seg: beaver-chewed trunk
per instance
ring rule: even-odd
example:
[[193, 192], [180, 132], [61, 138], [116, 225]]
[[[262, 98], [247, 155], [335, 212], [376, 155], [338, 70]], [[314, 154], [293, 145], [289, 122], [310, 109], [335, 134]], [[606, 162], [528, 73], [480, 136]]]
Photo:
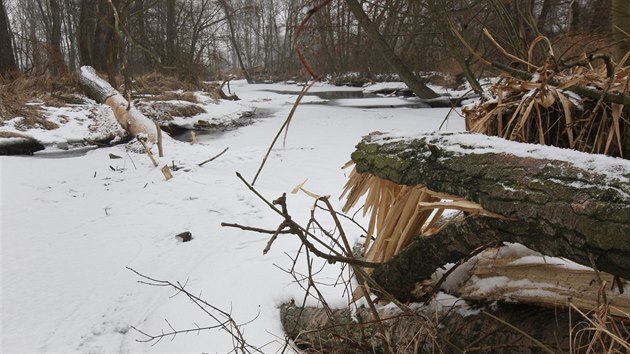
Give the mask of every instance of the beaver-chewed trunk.
[[466, 256], [478, 247], [497, 241], [518, 242], [545, 255], [563, 257], [586, 266], [595, 266], [600, 270], [630, 280], [630, 161], [557, 148], [517, 143], [475, 134], [440, 134], [428, 133], [412, 138], [403, 138], [384, 135], [367, 137], [359, 144], [352, 156], [358, 173], [368, 173], [401, 185], [423, 185], [433, 191], [447, 193], [479, 204], [483, 209], [501, 217], [477, 215], [452, 222], [431, 237], [419, 237], [395, 257], [374, 270], [372, 277], [388, 291], [402, 299], [417, 281], [428, 278], [438, 267]]

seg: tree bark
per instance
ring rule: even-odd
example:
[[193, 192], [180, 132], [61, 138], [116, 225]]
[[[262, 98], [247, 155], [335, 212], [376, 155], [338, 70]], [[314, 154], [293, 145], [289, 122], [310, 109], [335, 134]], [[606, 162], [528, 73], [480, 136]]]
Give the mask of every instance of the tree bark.
[[439, 30], [442, 34], [443, 40], [449, 52], [459, 65], [466, 79], [475, 93], [479, 95], [483, 95], [483, 90], [480, 84], [476, 78], [469, 64], [469, 58], [466, 58], [466, 50], [462, 47], [461, 43], [453, 32], [455, 30], [449, 20], [449, 15], [444, 7], [444, 3], [440, 1], [428, 1], [427, 3], [430, 8], [434, 20]]
[[415, 76], [415, 75], [405, 64], [389, 45], [380, 33], [378, 29], [368, 16], [364, 11], [360, 3], [356, 0], [346, 0], [346, 3], [361, 27], [365, 30], [368, 37], [383, 57], [394, 70], [399, 74], [401, 78], [413, 92], [417, 97], [425, 99], [435, 98], [439, 96]]
[[0, 48], [3, 48], [0, 52], [0, 76], [13, 76], [13, 74], [17, 72], [17, 66], [15, 60], [11, 37], [11, 30], [3, 0], [0, 0]]
[[47, 0], [45, 5], [41, 0], [38, 3], [41, 15], [44, 19], [46, 29], [47, 45], [47, 50], [49, 55], [50, 69], [53, 75], [64, 74], [67, 70], [61, 49], [62, 31], [62, 17], [61, 4], [59, 0]]
[[630, 39], [627, 34], [630, 33], [630, 5], [628, 0], [612, 0], [612, 28], [613, 38], [617, 43], [615, 47], [616, 49], [616, 58], [619, 62], [630, 50]]
[[117, 48], [116, 43], [116, 36], [114, 32], [115, 25], [112, 5], [115, 6], [119, 2], [114, 0], [111, 4], [106, 0], [82, 0], [80, 8], [78, 36], [78, 45], [81, 64], [91, 66], [100, 72], [107, 72], [109, 81], [113, 86], [117, 86], [116, 81]]
[[154, 123], [135, 108], [118, 92], [106, 81], [97, 76], [94, 68], [87, 66], [82, 66], [79, 79], [81, 86], [87, 95], [98, 102], [109, 105], [112, 109], [116, 118], [120, 125], [134, 137], [136, 137], [141, 134], [145, 134], [150, 142], [157, 142], [157, 132]]
[[[571, 315], [566, 311], [557, 309], [545, 309], [515, 304], [499, 304], [491, 310], [479, 311], [463, 310], [457, 302], [454, 306], [426, 306], [416, 310], [417, 316], [409, 315], [391, 310], [381, 309], [379, 315], [385, 328], [390, 347], [395, 349], [395, 353], [459, 353], [470, 352], [521, 353], [544, 352], [531, 338], [535, 339], [556, 352], [568, 352], [571, 345], [580, 345], [589, 342], [588, 335], [576, 337], [574, 333], [584, 325], [582, 318], [575, 314]], [[321, 308], [302, 308], [289, 303], [280, 307], [282, 325], [287, 335], [302, 349], [313, 348], [319, 352], [334, 353], [384, 353], [382, 338], [378, 334], [378, 325], [372, 319], [368, 309], [362, 307], [352, 314], [348, 309], [331, 311]], [[506, 323], [519, 328], [522, 332], [509, 327]], [[569, 329], [573, 329], [573, 336], [569, 333]]]
[[233, 12], [226, 0], [218, 0], [223, 9], [226, 16], [226, 19], [230, 33], [229, 37], [240, 68], [247, 82], [251, 84], [254, 82], [249, 72], [244, 64], [238, 42], [237, 42], [234, 28], [233, 23]]
[[[547, 157], [566, 154], [566, 150], [551, 147], [526, 145], [480, 135], [466, 134], [427, 134], [413, 139], [367, 136], [351, 156], [359, 173], [369, 173], [402, 185], [425, 185], [433, 191], [449, 193], [480, 204], [485, 210], [504, 216], [504, 219], [479, 216], [468, 217], [459, 222], [450, 223], [436, 235], [417, 239], [406, 249], [389, 262], [374, 270], [373, 276], [385, 289], [398, 296], [404, 296], [415, 282], [428, 278], [433, 271], [443, 264], [456, 261], [469, 254], [478, 247], [496, 241], [518, 242], [545, 255], [564, 257], [587, 266], [595, 265], [598, 269], [630, 280], [630, 172], [630, 162], [601, 155], [591, 155], [572, 151], [570, 157], [583, 164]], [[621, 173], [605, 175], [588, 166], [613, 165]], [[546, 157], [522, 156], [526, 150], [540, 151]]]
[[169, 67], [173, 67], [175, 64], [177, 59], [176, 48], [176, 44], [175, 42], [177, 37], [176, 28], [176, 7], [175, 0], [166, 0], [166, 57], [165, 66]]

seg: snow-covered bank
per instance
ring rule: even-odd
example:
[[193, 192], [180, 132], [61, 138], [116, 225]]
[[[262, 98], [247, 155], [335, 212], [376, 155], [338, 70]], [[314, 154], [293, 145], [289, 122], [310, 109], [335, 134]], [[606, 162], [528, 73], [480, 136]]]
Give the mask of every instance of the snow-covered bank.
[[[271, 141], [294, 102], [295, 96], [279, 94], [263, 90], [295, 90], [295, 85], [250, 85], [237, 81], [231, 87], [243, 101], [217, 104], [216, 111], [242, 105], [276, 113], [249, 126], [214, 136], [198, 145], [175, 143], [166, 146], [160, 166], [173, 163], [181, 167], [168, 182], [144, 154], [127, 152], [122, 146], [90, 151], [83, 156], [53, 159], [33, 157], [0, 157], [2, 178], [2, 353], [44, 352], [120, 353], [141, 352], [197, 352], [224, 353], [233, 349], [230, 335], [218, 330], [178, 336], [172, 341], [168, 338], [155, 345], [135, 342], [143, 337], [129, 327], [134, 326], [151, 333], [169, 330], [165, 318], [177, 329], [215, 324], [183, 297], [171, 298], [173, 291], [140, 284], [126, 266], [158, 279], [186, 282], [191, 292], [199, 294], [210, 303], [231, 313], [239, 323], [255, 320], [244, 327], [244, 335], [251, 345], [262, 347], [264, 353], [274, 353], [284, 346], [277, 305], [292, 298], [301, 299], [301, 291], [291, 278], [274, 266], [287, 267], [291, 262], [284, 253], [294, 254], [299, 244], [292, 236], [281, 236], [266, 256], [261, 255], [269, 236], [219, 227], [222, 221], [275, 229], [280, 220], [235, 177], [236, 170], [251, 181]], [[334, 203], [346, 180], [345, 171], [340, 169], [362, 136], [376, 130], [403, 133], [438, 129], [449, 109], [366, 109], [319, 105], [304, 105], [299, 107], [290, 126], [285, 148], [277, 146], [272, 153], [256, 185], [267, 198], [274, 199], [308, 178], [306, 188], [316, 193], [332, 194]], [[304, 195], [289, 195], [289, 207], [296, 220], [305, 221], [313, 199]], [[463, 130], [463, 119], [455, 114], [446, 126], [450, 130]], [[330, 304], [343, 304], [341, 289], [329, 289]], [[192, 242], [180, 243], [174, 235], [189, 230], [193, 236]], [[196, 165], [226, 148], [230, 148], [227, 153], [202, 167]], [[319, 277], [336, 278], [334, 266]], [[316, 90], [335, 89], [326, 85], [317, 85]], [[109, 159], [110, 152], [123, 159]]]

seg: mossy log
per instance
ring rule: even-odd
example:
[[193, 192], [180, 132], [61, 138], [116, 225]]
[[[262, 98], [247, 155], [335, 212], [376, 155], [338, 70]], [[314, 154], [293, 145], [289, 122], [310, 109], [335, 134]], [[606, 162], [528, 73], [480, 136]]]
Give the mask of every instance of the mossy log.
[[401, 138], [385, 135], [370, 135], [359, 144], [352, 156], [358, 172], [369, 173], [402, 185], [425, 185], [433, 191], [449, 193], [480, 204], [486, 210], [505, 217], [470, 216], [458, 222], [453, 222], [431, 237], [418, 238], [405, 250], [373, 272], [374, 279], [390, 292], [403, 299], [417, 281], [429, 278], [433, 271], [446, 263], [454, 262], [468, 255], [478, 247], [498, 241], [518, 242], [545, 255], [563, 257], [630, 280], [630, 161], [551, 147], [510, 142], [496, 138], [466, 133], [448, 134], [429, 133], [415, 138]]
[[[569, 352], [572, 346], [587, 344], [590, 339], [587, 335], [571, 338], [569, 331], [575, 332], [584, 326], [584, 320], [578, 315], [562, 310], [546, 309], [516, 304], [500, 304], [484, 311], [468, 309], [463, 301], [452, 306], [434, 305], [419, 308], [414, 315], [403, 314], [396, 310], [381, 308], [379, 315], [382, 321], [390, 349], [396, 353], [453, 353], [476, 352], [509, 353], [527, 353], [544, 352], [543, 346], [553, 352]], [[370, 315], [369, 310], [362, 308], [351, 313], [348, 309], [329, 311], [322, 308], [302, 308], [289, 303], [281, 306], [281, 322], [286, 333], [300, 349], [306, 350], [310, 348], [322, 353], [385, 353], [382, 337], [379, 333], [378, 325]]]

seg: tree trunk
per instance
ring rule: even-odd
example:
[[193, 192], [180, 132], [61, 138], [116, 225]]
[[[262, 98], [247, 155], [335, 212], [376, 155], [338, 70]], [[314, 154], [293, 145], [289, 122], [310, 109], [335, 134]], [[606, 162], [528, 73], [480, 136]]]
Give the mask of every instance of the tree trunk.
[[627, 33], [630, 33], [630, 4], [628, 0], [612, 0], [612, 28], [613, 38], [617, 43], [615, 47], [616, 49], [616, 58], [619, 62], [630, 50], [630, 38]]
[[98, 71], [107, 73], [110, 82], [113, 86], [117, 86], [115, 77], [117, 73], [116, 65], [117, 63], [117, 52], [114, 18], [112, 6], [115, 6], [116, 1], [111, 3], [107, 0], [82, 0], [80, 11], [78, 40], [78, 44], [81, 64], [91, 66]]
[[539, 32], [545, 35], [551, 35], [551, 30], [549, 29], [550, 25], [548, 20], [553, 18], [551, 12], [556, 5], [557, 7], [556, 0], [544, 0], [541, 8], [541, 12], [537, 20], [537, 27]]
[[[472, 311], [457, 303], [453, 306], [432, 304], [416, 310], [417, 316], [405, 314], [391, 310], [381, 309], [379, 313], [391, 348], [397, 353], [460, 353], [469, 352], [522, 353], [543, 352], [540, 346], [531, 339], [533, 338], [557, 353], [569, 352], [573, 345], [581, 346], [590, 340], [588, 335], [576, 337], [574, 332], [584, 328], [584, 320], [578, 315], [569, 313], [564, 310], [545, 309], [515, 304], [503, 304], [484, 311]], [[361, 308], [352, 313], [348, 310], [336, 310], [329, 312], [322, 308], [302, 308], [289, 303], [280, 307], [282, 325], [287, 334], [301, 350], [311, 348], [323, 353], [384, 353], [384, 345], [377, 326], [366, 307]], [[521, 332], [509, 327], [506, 323], [518, 328]]]
[[220, 5], [222, 6], [226, 16], [226, 19], [230, 33], [230, 40], [240, 68], [245, 78], [248, 83], [254, 83], [251, 76], [249, 72], [244, 64], [238, 42], [237, 43], [235, 31], [233, 25], [233, 13], [231, 8], [227, 2], [227, 0], [219, 0]]
[[609, 33], [610, 29], [611, 17], [611, 0], [592, 0], [587, 2], [588, 10], [588, 16], [585, 20], [587, 23], [585, 27], [587, 32], [602, 33]]
[[172, 68], [175, 64], [177, 59], [175, 42], [177, 37], [176, 28], [176, 11], [175, 0], [166, 0], [166, 59], [165, 66]]
[[463, 48], [461, 43], [453, 31], [455, 31], [448, 19], [449, 14], [445, 11], [443, 2], [429, 1], [427, 3], [431, 10], [433, 18], [436, 23], [438, 28], [442, 34], [443, 40], [448, 50], [460, 67], [466, 79], [475, 93], [479, 95], [483, 95], [483, 90], [480, 84], [476, 78], [469, 64], [469, 58], [466, 58], [467, 51]]
[[48, 39], [49, 43], [47, 48], [49, 53], [51, 68], [51, 72], [55, 75], [63, 74], [67, 72], [67, 68], [62, 53], [61, 46], [62, 32], [61, 5], [59, 0], [48, 0], [48, 4], [49, 6], [48, 11], [50, 19], [50, 26], [48, 29]]
[[17, 71], [17, 66], [15, 60], [11, 36], [11, 30], [3, 0], [0, 0], [0, 48], [3, 48], [0, 52], [0, 76], [5, 76], [9, 77], [14, 75]]
[[378, 29], [363, 10], [361, 4], [356, 0], [346, 0], [347, 5], [357, 20], [360, 26], [365, 30], [368, 37], [373, 44], [387, 62], [398, 73], [402, 79], [417, 97], [425, 99], [435, 98], [439, 96], [415, 76], [415, 75], [405, 64], [389, 45], [380, 33]]
[[[630, 162], [601, 155], [593, 155], [544, 146], [532, 146], [479, 135], [467, 134], [427, 134], [414, 139], [379, 138], [366, 137], [351, 156], [359, 173], [369, 173], [402, 185], [425, 185], [433, 191], [448, 193], [478, 203], [487, 211], [501, 215], [506, 218], [473, 216], [449, 224], [436, 235], [416, 239], [410, 246], [389, 262], [374, 270], [374, 277], [385, 289], [398, 296], [403, 296], [415, 282], [428, 278], [433, 271], [443, 264], [456, 261], [469, 254], [478, 247], [496, 241], [518, 242], [545, 255], [563, 257], [587, 266], [595, 265], [598, 269], [630, 280], [630, 186], [629, 179]], [[619, 172], [604, 174], [597, 169], [607, 165]], [[561, 161], [552, 156], [569, 156]]]
[[93, 65], [92, 54], [92, 48], [94, 44], [94, 36], [93, 36], [97, 21], [94, 15], [95, 11], [94, 9], [95, 5], [93, 1], [89, 0], [81, 0], [79, 13], [77, 37], [77, 44], [79, 55], [79, 61], [81, 65]]
[[118, 92], [104, 80], [97, 76], [96, 72], [93, 67], [83, 66], [81, 69], [79, 78], [81, 86], [87, 95], [98, 102], [109, 105], [112, 109], [117, 120], [121, 126], [131, 134], [131, 136], [136, 137], [141, 134], [145, 134], [150, 142], [156, 142], [157, 138], [157, 133], [155, 124], [149, 119], [136, 109]]

